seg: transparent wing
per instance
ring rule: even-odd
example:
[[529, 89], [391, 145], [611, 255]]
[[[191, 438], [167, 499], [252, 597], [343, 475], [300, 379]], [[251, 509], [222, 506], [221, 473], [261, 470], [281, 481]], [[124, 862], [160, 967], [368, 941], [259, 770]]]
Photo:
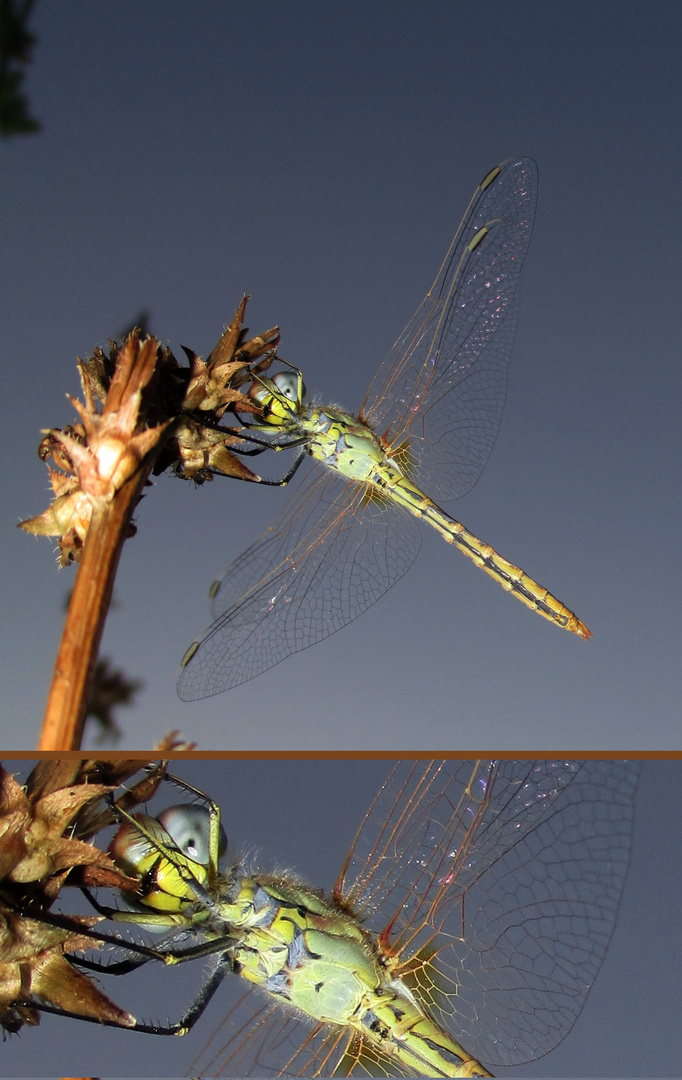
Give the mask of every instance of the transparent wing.
[[370, 495], [362, 485], [341, 480], [329, 471], [317, 470], [302, 486], [267, 532], [232, 564], [217, 581], [213, 605], [214, 623], [197, 642], [195, 651], [179, 672], [178, 693], [183, 700], [192, 700], [217, 694], [251, 679], [288, 656], [327, 637], [360, 615], [404, 575], [418, 553], [421, 539], [418, 525], [407, 513]]
[[473, 762], [399, 763], [383, 787], [359, 831], [335, 889], [335, 897], [374, 929], [388, 953], [396, 956], [400, 974], [445, 1028], [486, 1065], [519, 1065], [544, 1055], [563, 1039], [578, 1016], [608, 947], [628, 866], [638, 762], [595, 761], [488, 761]]
[[228, 1012], [218, 1028], [190, 1066], [189, 1075], [214, 1076], [385, 1076], [409, 1075], [402, 1071], [400, 1064], [377, 1053], [349, 1030], [335, 1029], [286, 1011], [286, 1006], [265, 1002], [255, 989], [244, 994]]
[[205, 1076], [244, 1076], [249, 1075], [274, 1076], [292, 1074], [285, 1066], [299, 1053], [307, 1059], [306, 1066], [315, 1055], [315, 1045], [320, 1039], [322, 1032], [320, 1025], [314, 1025], [265, 1000], [255, 989], [244, 994], [227, 1013], [220, 1025], [190, 1066], [189, 1074]]
[[[530, 158], [509, 160], [488, 174], [475, 193], [432, 288], [379, 369], [360, 414], [395, 448], [408, 440], [422, 486], [434, 499], [444, 501], [462, 496], [475, 484], [493, 448], [505, 400], [507, 368], [515, 331], [519, 277], [531, 237], [538, 191], [537, 165]], [[479, 243], [471, 245], [476, 235], [484, 236]]]
[[[419, 474], [422, 487], [433, 498], [444, 500], [462, 495], [476, 482], [494, 444], [505, 396], [507, 364], [516, 320], [516, 292], [521, 266], [530, 241], [537, 190], [537, 170], [530, 158], [506, 162], [490, 173], [476, 191], [431, 292], [379, 370], [365, 402], [363, 416]], [[185, 655], [178, 679], [178, 692], [185, 701], [213, 695], [251, 679], [291, 654], [327, 637], [363, 612], [403, 575], [415, 557], [420, 543], [416, 524], [365, 491], [327, 474], [308, 480], [272, 527], [217, 580], [213, 611], [216, 621]]]

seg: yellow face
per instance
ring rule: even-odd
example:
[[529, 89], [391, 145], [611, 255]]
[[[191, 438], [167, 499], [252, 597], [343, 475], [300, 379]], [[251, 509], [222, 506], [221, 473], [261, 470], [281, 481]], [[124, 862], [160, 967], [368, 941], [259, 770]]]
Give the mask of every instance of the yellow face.
[[109, 847], [109, 853], [121, 871], [140, 880], [139, 889], [129, 897], [157, 912], [178, 913], [196, 901], [197, 897], [191, 887], [192, 880], [204, 885], [207, 878], [207, 864], [190, 857], [158, 819], [139, 813], [134, 819], [157, 843], [168, 849], [172, 859], [165, 857], [147, 838], [143, 833], [127, 822], [120, 827]]
[[253, 383], [248, 392], [248, 397], [263, 409], [262, 421], [277, 427], [296, 418], [305, 394], [305, 387], [299, 372], [278, 372], [272, 379], [264, 378]]

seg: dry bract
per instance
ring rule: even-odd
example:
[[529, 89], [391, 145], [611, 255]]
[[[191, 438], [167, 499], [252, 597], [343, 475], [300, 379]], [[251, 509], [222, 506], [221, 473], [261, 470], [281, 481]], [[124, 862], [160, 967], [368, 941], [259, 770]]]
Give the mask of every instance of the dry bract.
[[231, 323], [205, 362], [193, 351], [185, 349], [190, 368], [181, 366], [171, 352], [152, 337], [141, 338], [135, 329], [121, 347], [112, 343], [108, 355], [98, 348], [90, 359], [77, 361], [85, 403], [69, 396], [80, 421], [64, 429], [46, 430], [38, 454], [55, 462], [47, 467], [55, 498], [47, 511], [20, 523], [22, 528], [35, 534], [59, 537], [60, 566], [78, 559], [97, 506], [112, 501], [123, 485], [142, 471], [159, 473], [170, 467], [182, 478], [203, 482], [218, 473], [254, 482], [260, 479], [228, 447], [245, 448], [239, 429], [218, 428], [226, 412], [254, 413], [256, 407], [238, 388], [271, 365], [280, 336], [276, 327], [245, 342], [243, 322], [248, 297], [244, 297]]
[[[8, 1031], [17, 1031], [24, 1023], [37, 1024], [40, 1014], [30, 1003], [37, 997], [54, 1007], [128, 1025], [134, 1020], [101, 992], [93, 980], [81, 972], [68, 960], [68, 954], [97, 946], [93, 940], [77, 931], [95, 926], [101, 919], [100, 915], [70, 917], [65, 926], [48, 925], [41, 920], [68, 879], [68, 883], [134, 889], [137, 883], [117, 870], [109, 855], [88, 840], [112, 821], [103, 797], [143, 769], [141, 779], [126, 788], [117, 801], [127, 809], [151, 797], [165, 773], [165, 761], [144, 772], [144, 762], [127, 760], [109, 761], [41, 760], [23, 786], [0, 766], [0, 1024]], [[169, 738], [166, 748], [178, 746]]]

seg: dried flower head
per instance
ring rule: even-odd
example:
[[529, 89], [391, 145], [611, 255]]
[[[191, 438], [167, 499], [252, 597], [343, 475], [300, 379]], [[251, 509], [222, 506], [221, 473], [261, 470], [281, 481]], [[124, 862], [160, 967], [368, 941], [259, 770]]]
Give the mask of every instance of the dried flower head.
[[247, 340], [247, 329], [242, 325], [249, 296], [244, 296], [231, 323], [205, 361], [192, 351], [184, 348], [190, 367], [180, 369], [184, 381], [182, 400], [170, 436], [154, 468], [156, 474], [171, 465], [178, 476], [200, 482], [211, 479], [215, 473], [255, 482], [260, 479], [228, 447], [242, 449], [245, 445], [237, 429], [231, 433], [218, 425], [227, 412], [246, 414], [258, 413], [260, 409], [239, 389], [269, 367], [275, 356], [279, 338], [278, 326]]
[[[78, 559], [98, 505], [111, 502], [125, 484], [140, 476], [140, 489], [153, 469], [155, 475], [171, 467], [179, 477], [204, 482], [217, 473], [253, 482], [260, 480], [232, 451], [246, 446], [238, 427], [231, 429], [219, 426], [226, 413], [255, 413], [259, 409], [239, 388], [270, 366], [280, 337], [276, 327], [247, 341], [243, 321], [248, 297], [244, 297], [233, 319], [206, 361], [185, 348], [190, 367], [182, 367], [167, 347], [134, 329], [122, 346], [111, 343], [108, 355], [98, 347], [90, 358], [77, 361], [85, 403], [69, 396], [80, 421], [66, 428], [46, 430], [38, 453], [47, 464], [55, 499], [44, 513], [20, 523], [22, 528], [36, 535], [58, 536], [61, 566]], [[128, 523], [127, 536], [133, 535], [135, 528]]]
[[[100, 915], [67, 917], [60, 926], [43, 921], [65, 883], [129, 889], [137, 884], [117, 870], [109, 855], [88, 841], [102, 828], [111, 823], [111, 813], [102, 798], [141, 771], [145, 762], [124, 760], [107, 762], [68, 760], [40, 761], [23, 786], [0, 766], [0, 1023], [7, 1031], [17, 1031], [24, 1023], [37, 1024], [40, 1015], [31, 1003], [35, 998], [67, 1011], [129, 1025], [134, 1019], [103, 994], [92, 980], [72, 965], [67, 954], [97, 946], [85, 932], [102, 920]], [[165, 773], [165, 762], [158, 762], [124, 791], [117, 801], [127, 809], [151, 797]]]
[[41, 515], [21, 523], [21, 527], [36, 534], [59, 536], [62, 565], [78, 559], [93, 516], [98, 507], [112, 502], [118, 491], [138, 473], [154, 452], [158, 452], [160, 440], [168, 428], [169, 419], [148, 427], [146, 403], [147, 393], [153, 386], [166, 360], [165, 352], [153, 337], [142, 341], [134, 331], [118, 353], [101, 412], [97, 408], [100, 368], [99, 364], [93, 365], [94, 378], [90, 380], [88, 363], [78, 362], [86, 404], [68, 396], [82, 422], [67, 430], [53, 429], [46, 431], [38, 453], [44, 459], [51, 456], [60, 471], [48, 466], [55, 497], [53, 504]]

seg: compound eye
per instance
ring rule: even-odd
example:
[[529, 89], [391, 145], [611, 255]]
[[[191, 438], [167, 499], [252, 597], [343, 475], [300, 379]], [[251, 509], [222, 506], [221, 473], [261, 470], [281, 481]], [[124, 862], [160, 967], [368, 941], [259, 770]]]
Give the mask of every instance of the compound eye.
[[248, 397], [257, 404], [262, 406], [266, 405], [272, 395], [268, 389], [260, 383], [254, 382], [249, 389], [248, 393]]
[[[132, 823], [125, 822], [119, 828], [109, 846], [108, 850], [119, 870], [131, 877], [138, 877], [148, 869], [151, 847], [148, 840], [138, 831]], [[156, 819], [143, 814], [136, 814], [133, 819], [139, 823], [156, 839], [161, 843], [167, 843], [168, 835]]]
[[[210, 860], [209, 844], [210, 818], [208, 807], [184, 804], [170, 807], [164, 810], [157, 819], [169, 835], [180, 852], [195, 862], [207, 866]], [[219, 855], [223, 855], [227, 847], [227, 838], [221, 824], [220, 830]]]
[[[288, 399], [295, 402], [298, 400], [299, 376], [291, 372], [279, 372], [273, 376], [272, 380], [282, 394]], [[302, 385], [302, 396], [305, 396], [305, 387]]]

